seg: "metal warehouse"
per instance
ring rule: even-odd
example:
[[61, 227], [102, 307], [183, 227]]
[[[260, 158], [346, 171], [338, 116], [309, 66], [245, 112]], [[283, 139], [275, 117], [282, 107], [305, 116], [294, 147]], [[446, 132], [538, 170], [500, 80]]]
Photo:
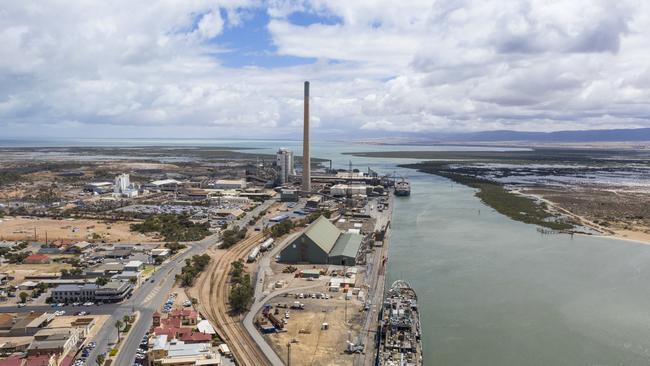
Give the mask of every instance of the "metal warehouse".
[[362, 239], [362, 235], [351, 233], [343, 233], [326, 218], [322, 216], [316, 220], [301, 234], [280, 252], [281, 261], [287, 263], [303, 263], [344, 265], [351, 266], [356, 264], [356, 258], [361, 246]]

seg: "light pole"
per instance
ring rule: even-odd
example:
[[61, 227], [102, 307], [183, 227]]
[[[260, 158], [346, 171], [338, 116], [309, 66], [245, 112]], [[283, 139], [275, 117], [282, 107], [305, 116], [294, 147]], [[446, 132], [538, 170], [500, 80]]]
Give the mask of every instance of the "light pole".
[[291, 365], [290, 360], [291, 362], [290, 354], [291, 342], [287, 342], [287, 366], [289, 366]]

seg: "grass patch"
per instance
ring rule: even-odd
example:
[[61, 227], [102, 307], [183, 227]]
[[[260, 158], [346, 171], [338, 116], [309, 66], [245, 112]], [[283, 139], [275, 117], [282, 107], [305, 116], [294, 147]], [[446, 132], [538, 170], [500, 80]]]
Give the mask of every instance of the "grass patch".
[[154, 215], [149, 217], [142, 223], [133, 224], [130, 226], [131, 230], [139, 233], [146, 234], [154, 232], [158, 232], [163, 235], [166, 241], [195, 241], [200, 240], [211, 234], [207, 223], [192, 223], [187, 215], [162, 214], [160, 215]]

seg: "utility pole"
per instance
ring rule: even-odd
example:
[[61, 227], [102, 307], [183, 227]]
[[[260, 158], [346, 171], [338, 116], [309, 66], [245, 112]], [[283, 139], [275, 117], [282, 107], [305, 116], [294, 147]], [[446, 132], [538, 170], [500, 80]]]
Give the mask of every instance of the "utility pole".
[[291, 364], [290, 351], [291, 345], [291, 341], [287, 342], [287, 366], [290, 366]]

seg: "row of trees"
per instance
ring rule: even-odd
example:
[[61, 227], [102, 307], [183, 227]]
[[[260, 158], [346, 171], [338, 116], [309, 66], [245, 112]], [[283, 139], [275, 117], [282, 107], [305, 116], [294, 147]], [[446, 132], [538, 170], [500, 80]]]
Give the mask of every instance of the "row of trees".
[[173, 255], [177, 253], [181, 250], [186, 248], [186, 245], [178, 243], [179, 242], [169, 242], [164, 244], [164, 247], [170, 250], [170, 254]]
[[130, 229], [143, 234], [154, 232], [158, 232], [163, 235], [166, 241], [174, 242], [181, 241], [194, 241], [201, 240], [210, 234], [208, 223], [194, 223], [190, 220], [188, 215], [164, 214], [154, 215], [149, 217], [142, 223], [131, 224]]
[[185, 265], [182, 269], [181, 274], [177, 275], [177, 280], [180, 280], [181, 286], [186, 287], [192, 286], [195, 280], [198, 276], [205, 268], [209, 263], [211, 258], [207, 253], [202, 255], [195, 255], [190, 259], [185, 259]]
[[231, 287], [229, 297], [229, 301], [232, 311], [236, 313], [240, 313], [246, 310], [252, 301], [254, 290], [251, 281], [250, 274], [244, 272], [244, 265], [242, 260], [231, 262]]
[[269, 230], [272, 237], [275, 238], [282, 236], [289, 233], [293, 228], [294, 227], [294, 223], [290, 220], [285, 220], [272, 226]]
[[238, 242], [245, 238], [246, 232], [246, 228], [240, 228], [235, 227], [234, 229], [226, 230], [222, 233], [222, 248], [229, 248]]

